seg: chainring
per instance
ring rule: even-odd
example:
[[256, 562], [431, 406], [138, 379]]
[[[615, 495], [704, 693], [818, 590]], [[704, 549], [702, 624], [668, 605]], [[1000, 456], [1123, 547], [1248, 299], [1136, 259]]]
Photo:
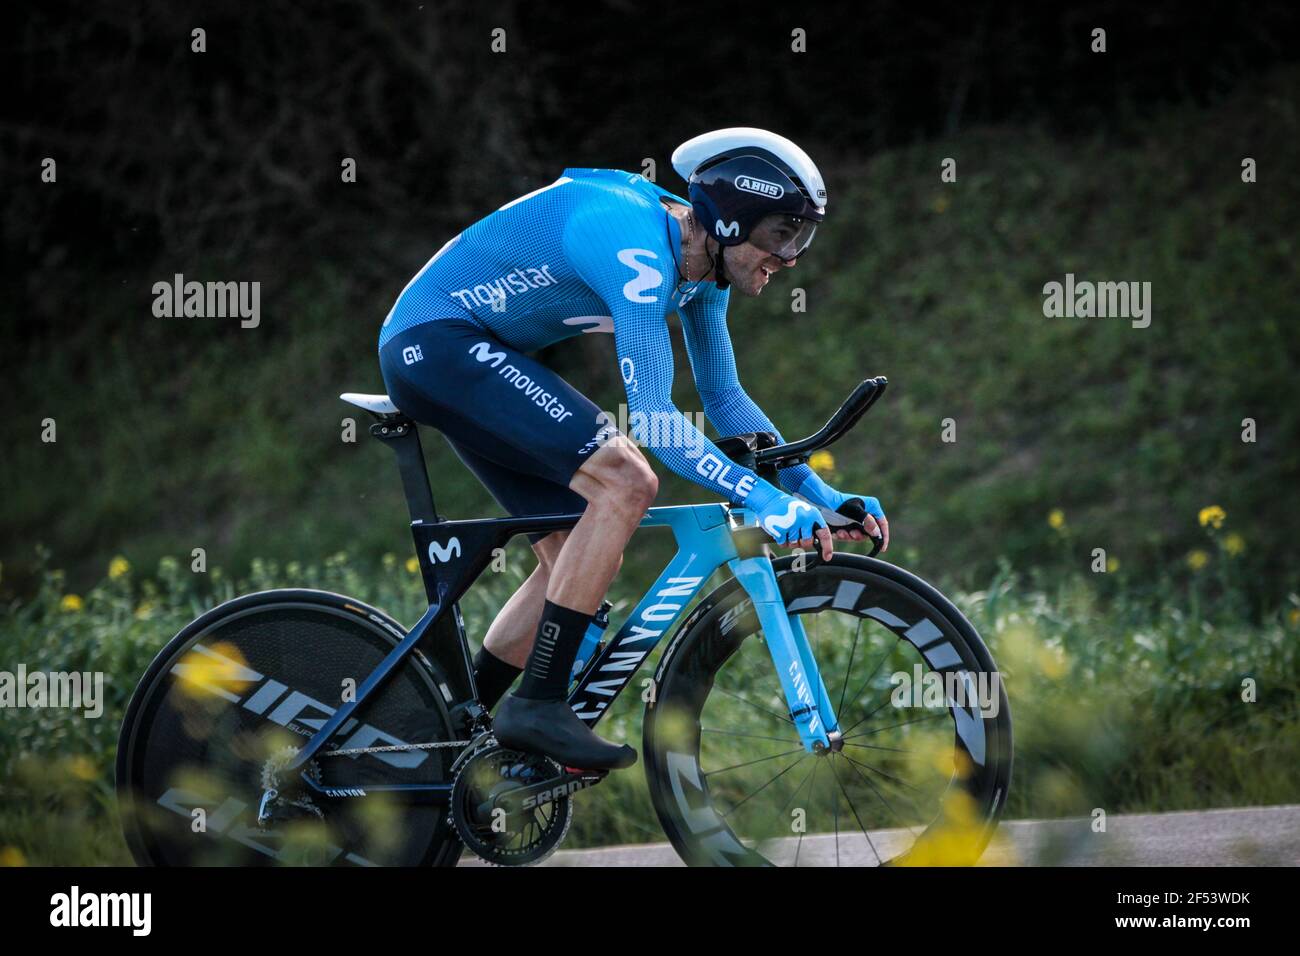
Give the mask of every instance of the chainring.
[[273, 823], [281, 823], [296, 819], [324, 819], [322, 811], [311, 798], [300, 777], [304, 772], [315, 784], [321, 784], [322, 778], [320, 768], [315, 761], [309, 761], [298, 771], [289, 773], [288, 768], [298, 753], [298, 748], [287, 746], [277, 751], [266, 760], [262, 767], [260, 781], [263, 793], [263, 802], [259, 808], [258, 823], [263, 829]]
[[556, 762], [548, 758], [506, 749], [490, 739], [459, 762], [452, 789], [449, 819], [465, 846], [483, 860], [493, 865], [516, 866], [536, 864], [554, 852], [568, 831], [573, 811], [569, 796], [562, 796], [537, 807], [509, 816], [502, 811], [492, 812], [493, 804], [510, 791], [544, 779], [561, 776], [562, 770]]

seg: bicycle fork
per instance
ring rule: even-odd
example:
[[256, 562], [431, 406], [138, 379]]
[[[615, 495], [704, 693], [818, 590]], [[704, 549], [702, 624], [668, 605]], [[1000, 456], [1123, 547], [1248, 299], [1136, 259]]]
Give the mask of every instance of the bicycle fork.
[[842, 739], [833, 705], [824, 684], [801, 621], [796, 616], [788, 613], [770, 560], [766, 555], [736, 558], [727, 563], [751, 599], [786, 698], [791, 718], [807, 751], [817, 753], [842, 749]]

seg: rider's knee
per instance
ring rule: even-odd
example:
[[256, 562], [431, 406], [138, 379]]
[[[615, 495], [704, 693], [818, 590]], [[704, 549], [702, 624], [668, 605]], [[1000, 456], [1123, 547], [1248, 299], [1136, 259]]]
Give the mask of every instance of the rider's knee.
[[564, 531], [558, 531], [549, 534], [532, 545], [533, 549], [538, 561], [536, 572], [548, 577], [570, 532]]
[[620, 448], [618, 458], [612, 462], [604, 485], [606, 505], [641, 512], [652, 505], [658, 490], [658, 479], [645, 457], [636, 447], [629, 444]]

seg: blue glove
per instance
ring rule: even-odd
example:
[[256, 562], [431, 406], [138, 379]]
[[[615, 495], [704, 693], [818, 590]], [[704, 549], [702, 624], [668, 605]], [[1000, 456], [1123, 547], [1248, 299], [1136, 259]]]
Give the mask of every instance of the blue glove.
[[825, 508], [853, 517], [853, 515], [842, 510], [846, 503], [855, 499], [861, 501], [863, 510], [877, 519], [886, 517], [878, 499], [870, 496], [844, 494], [831, 487], [813, 472], [799, 486], [796, 493]]
[[754, 512], [758, 523], [778, 544], [791, 545], [806, 539], [814, 539], [814, 529], [825, 526], [821, 514], [812, 506], [796, 497], [782, 492], [766, 482], [761, 482], [751, 491], [745, 502], [746, 506]]

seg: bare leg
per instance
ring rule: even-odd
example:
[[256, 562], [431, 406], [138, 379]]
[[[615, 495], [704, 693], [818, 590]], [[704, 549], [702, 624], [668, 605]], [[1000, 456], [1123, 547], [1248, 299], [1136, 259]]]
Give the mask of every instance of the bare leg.
[[584, 631], [620, 566], [623, 549], [657, 492], [657, 480], [638, 448], [619, 437], [598, 450], [573, 478], [569, 485], [588, 501], [587, 509], [564, 543], [550, 573], [536, 639], [525, 666], [523, 679], [517, 689], [502, 701], [494, 722], [497, 739], [504, 747], [549, 755], [567, 766], [609, 770], [629, 766], [637, 759], [633, 748], [604, 741], [582, 722], [565, 700], [570, 671]]
[[621, 564], [624, 548], [653, 501], [658, 488], [657, 478], [639, 450], [627, 439], [619, 436], [600, 448], [573, 477], [569, 486], [586, 499], [588, 506], [582, 518], [570, 533], [554, 564], [545, 597], [555, 604], [588, 614], [597, 610]]
[[554, 563], [569, 535], [566, 530], [550, 534], [532, 546], [538, 560], [538, 565], [525, 581], [509, 599], [492, 622], [484, 639], [484, 646], [497, 658], [519, 668], [524, 666], [534, 641]]
[[[545, 600], [586, 613], [594, 613], [621, 565], [623, 549], [657, 492], [657, 480], [642, 456], [630, 443], [617, 447], [613, 441], [600, 448], [572, 480], [570, 486], [589, 501], [588, 508], [572, 532], [554, 532], [532, 546], [538, 558], [538, 566], [501, 609], [488, 630], [483, 644], [495, 657], [519, 668], [524, 666], [535, 639], [539, 620]], [[619, 490], [629, 484], [634, 486], [630, 491]]]

